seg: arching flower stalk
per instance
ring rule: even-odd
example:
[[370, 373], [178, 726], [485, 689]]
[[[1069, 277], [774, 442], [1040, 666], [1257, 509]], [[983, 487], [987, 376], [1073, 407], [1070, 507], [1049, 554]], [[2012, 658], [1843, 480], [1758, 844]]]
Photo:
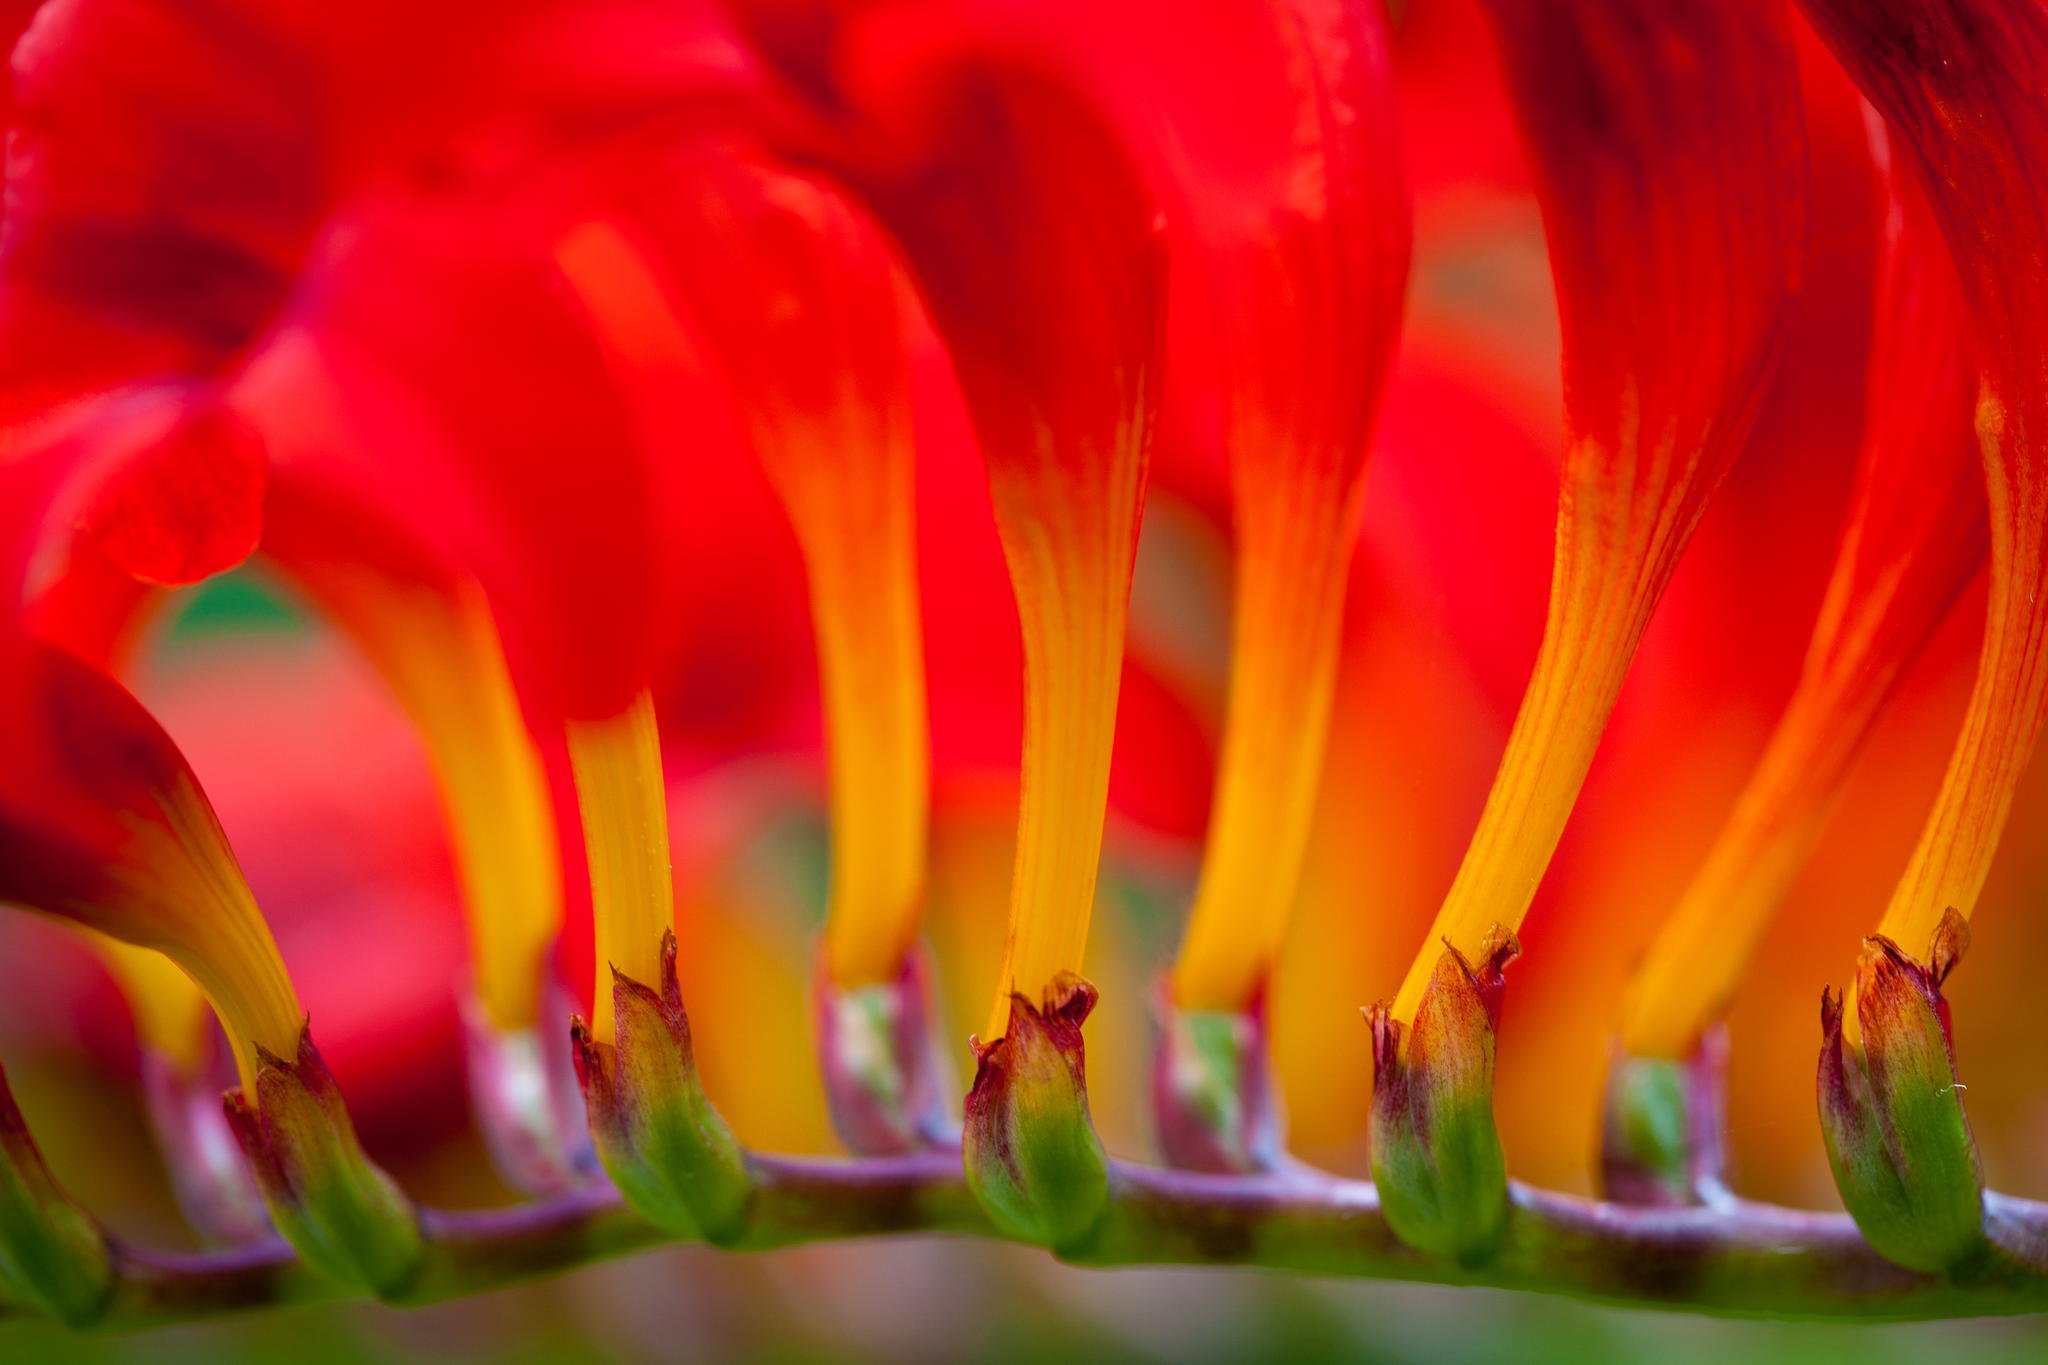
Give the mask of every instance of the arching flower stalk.
[[[1407, 1042], [1449, 952], [1474, 963], [1519, 926], [1560, 838], [1643, 630], [1709, 498], [1746, 437], [1799, 258], [1802, 137], [1788, 18], [1771, 8], [1662, 0], [1646, 5], [1597, 0], [1570, 6], [1498, 0], [1489, 4], [1536, 177], [1562, 319], [1567, 427], [1550, 606], [1540, 650], [1492, 790], [1453, 884], [1396, 998], [1375, 1009], [1375, 1032], [1393, 1035], [1375, 1054], [1407, 1067]], [[1422, 1143], [1449, 1151], [1492, 1142], [1491, 1094], [1469, 1066], [1441, 1090]], [[1417, 1161], [1397, 1172], [1375, 1157], [1375, 1176], [1420, 1183], [1404, 1203], [1418, 1210], [1505, 1199], [1505, 1189], [1454, 1189], [1455, 1170]], [[1394, 1223], [1405, 1239], [1424, 1245], [1443, 1239], [1439, 1229]], [[1497, 1229], [1500, 1219], [1466, 1209], [1461, 1222]], [[1415, 1084], [1377, 1067], [1375, 1086]]]
[[[1982, 1254], [1981, 1176], [1957, 1084], [1940, 986], [1961, 950], [1963, 924], [1974, 907], [2010, 814], [2016, 789], [2048, 715], [2048, 219], [2048, 193], [2037, 165], [2048, 142], [2048, 111], [2039, 98], [2048, 76], [2048, 12], [2024, 0], [1879, 0], [1862, 6], [1807, 0], [1815, 25], [1906, 148], [1951, 251], [1967, 299], [1980, 378], [1976, 417], [1987, 481], [1991, 561], [1985, 632], [1975, 684], [1933, 809], [1844, 999], [1825, 1008], [1820, 1099], [1837, 1185], [1872, 1244], [1905, 1265], [1960, 1269]], [[1972, 1216], [1915, 1220], [1914, 1211], [1960, 1201]], [[1909, 1102], [1930, 1086], [1940, 1097], [1932, 1106]], [[1907, 1079], [1896, 1087], [1883, 1076], [1895, 1068]], [[1840, 1083], [1862, 1074], [1867, 1086]]]
[[1795, 690], [1728, 819], [1658, 935], [1630, 987], [1611, 1078], [1603, 1163], [1609, 1196], [1637, 1202], [1695, 1202], [1725, 1194], [1717, 1165], [1721, 1040], [1710, 1038], [1735, 995], [1747, 962], [1818, 840], [1855, 759], [1912, 664], [1986, 557], [1983, 488], [1974, 424], [1976, 382], [1961, 292], [1946, 247], [1910, 171], [1883, 155], [1887, 195], [1863, 442], [1847, 523]]
[[[881, 231], [830, 184], [778, 168], [756, 153], [723, 142], [677, 156], [658, 193], [633, 206], [635, 223], [658, 256], [662, 286], [696, 327], [732, 392], [747, 439], [787, 513], [805, 563], [823, 694], [828, 763], [831, 874], [816, 1004], [821, 1066], [837, 1128], [855, 1151], [885, 1153], [925, 1146], [950, 1132], [926, 1021], [930, 1010], [917, 942], [922, 921], [930, 801], [928, 721], [915, 553], [912, 458], [902, 279]], [[703, 260], [727, 261], [727, 270], [705, 271]]]
[[[1167, 159], [1183, 207], [1172, 218], [1177, 265], [1207, 289], [1224, 366], [1222, 383], [1237, 546], [1230, 694], [1210, 828], [1185, 940], [1171, 976], [1171, 1015], [1163, 1021], [1155, 1084], [1163, 1148], [1177, 1165], [1228, 1170], [1268, 1169], [1278, 1161], [1278, 1130], [1265, 1090], [1261, 1001], [1296, 897], [1328, 733], [1347, 573], [1359, 522], [1369, 431], [1399, 326], [1409, 256], [1409, 211], [1399, 178], [1388, 31], [1376, 6], [1261, 0], [1233, 8], [1227, 34], [1199, 51], [1210, 60], [1225, 50], [1266, 81], [1241, 83], [1228, 135], [1248, 146], [1210, 147], [1219, 135], [1199, 106], [1214, 96], [1216, 73], [1205, 67], [1175, 73], [1161, 137], [1180, 150]], [[1271, 45], [1262, 61], [1244, 60], [1253, 40]]]

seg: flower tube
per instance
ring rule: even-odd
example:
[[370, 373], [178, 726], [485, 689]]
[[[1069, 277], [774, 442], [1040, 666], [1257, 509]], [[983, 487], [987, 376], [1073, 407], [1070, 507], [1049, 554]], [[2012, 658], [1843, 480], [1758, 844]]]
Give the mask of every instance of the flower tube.
[[1907, 669], [1985, 558], [1986, 540], [1973, 414], [1976, 378], [1969, 354], [1961, 292], [1944, 243], [1911, 174], [1886, 158], [1888, 198], [1862, 451], [1848, 521], [1798, 683], [1729, 819], [1638, 969], [1623, 1019], [1610, 1091], [1606, 1168], [1611, 1192], [1647, 1199], [1690, 1199], [1717, 1186], [1719, 1172], [1698, 1167], [1698, 1143], [1682, 1135], [1718, 1124], [1720, 1078], [1713, 1063], [1694, 1060], [1735, 993], [1746, 961], [1818, 840], [1850, 767]]
[[687, 457], [706, 442], [731, 438], [716, 422], [724, 403], [649, 282], [645, 267], [575, 167], [522, 182], [511, 204], [434, 205], [397, 202], [365, 215], [353, 250], [333, 266], [346, 285], [301, 319], [302, 337], [347, 392], [382, 396], [382, 440], [348, 448], [353, 474], [381, 512], [417, 528], [439, 527], [453, 559], [474, 574], [504, 632], [508, 668], [531, 688], [535, 714], [564, 728], [584, 829], [599, 973], [593, 1018], [571, 1030], [594, 1141], [611, 1178], [647, 1217], [673, 1229], [716, 1238], [733, 1230], [732, 1212], [746, 1184], [734, 1144], [700, 1093], [675, 983], [674, 902], [660, 736], [652, 700], [675, 583], [671, 515], [684, 504]]
[[5, 688], [10, 747], [21, 758], [0, 798], [0, 898], [165, 954], [198, 983], [224, 1024], [242, 1084], [228, 1095], [228, 1113], [278, 1226], [308, 1259], [328, 1273], [391, 1294], [409, 1284], [421, 1257], [418, 1227], [403, 1195], [363, 1154], [330, 1077], [311, 1044], [302, 1009], [271, 937], [210, 807], [177, 749], [133, 699], [104, 677], [46, 646], [20, 639], [7, 644]]
[[[1566, 439], [1549, 610], [1532, 676], [1470, 846], [1422, 949], [1392, 1003], [1375, 1007], [1375, 1056], [1405, 1067], [1407, 1040], [1435, 984], [1469, 980], [1471, 963], [1504, 962], [1584, 781], [1638, 641], [1706, 503], [1747, 436], [1801, 251], [1802, 132], [1788, 19], [1772, 8], [1677, 1], [1561, 5], [1494, 0], [1490, 7], [1537, 182], [1563, 328]], [[1487, 1253], [1464, 1236], [1498, 1237], [1498, 1211], [1471, 1206], [1483, 1196], [1457, 1184], [1458, 1170], [1500, 1168], [1470, 1151], [1497, 1143], [1488, 1089], [1475, 1062], [1457, 1086], [1430, 1085], [1432, 1131], [1416, 1138], [1424, 1152], [1465, 1152], [1457, 1162], [1406, 1161], [1398, 1172], [1375, 1159], [1375, 1174], [1414, 1184], [1388, 1206], [1418, 1211], [1401, 1236], [1417, 1245], [1455, 1245], [1461, 1260]], [[1417, 1085], [1381, 1065], [1374, 1085]], [[1499, 1204], [1506, 1187], [1496, 1178], [1483, 1199]], [[1431, 1049], [1432, 1065], [1455, 1066], [1451, 1053]]]
[[1189, 267], [1215, 296], [1219, 340], [1225, 349], [1224, 394], [1238, 545], [1231, 688], [1214, 809], [1188, 932], [1174, 970], [1174, 1000], [1187, 1009], [1241, 1012], [1252, 1006], [1277, 953], [1298, 878], [1326, 738], [1346, 574], [1359, 517], [1369, 429], [1397, 332], [1408, 257], [1409, 217], [1398, 174], [1388, 34], [1375, 6], [1289, 2], [1259, 6], [1277, 50], [1258, 66], [1293, 78], [1283, 91], [1267, 92], [1289, 137], [1265, 148], [1266, 195], [1249, 203], [1238, 185], [1205, 180], [1206, 161], [1190, 156], [1182, 169], [1194, 219]]
[[559, 1022], [542, 1018], [551, 990], [550, 959], [562, 927], [563, 886], [552, 797], [488, 601], [476, 580], [378, 503], [351, 470], [346, 451], [356, 443], [391, 439], [365, 394], [343, 395], [310, 347], [294, 341], [273, 344], [232, 389], [233, 401], [263, 432], [274, 462], [262, 554], [363, 652], [399, 701], [423, 743], [445, 814], [470, 951], [464, 1010], [471, 1092], [479, 1126], [503, 1175], [520, 1188], [547, 1191], [568, 1182], [572, 1124], [564, 1124], [566, 1070], [547, 1046]]
[[[1084, 1069], [1080, 1028], [1094, 994], [1080, 979], [1103, 834], [1128, 597], [1156, 403], [1163, 260], [1153, 199], [1101, 110], [1049, 63], [1036, 64], [1002, 32], [951, 6], [909, 8], [824, 16], [825, 49], [778, 46], [775, 33], [757, 34], [821, 110], [810, 153], [832, 168], [895, 236], [949, 353], [986, 462], [997, 529], [1017, 602], [1025, 661], [1025, 701], [1016, 858], [1003, 960], [988, 1024], [980, 1037], [963, 1154], [971, 1187], [1003, 1225], [1066, 1249], [1080, 1244], [1100, 1225], [1102, 1181], [1043, 1178], [1047, 1171], [1100, 1170], [1103, 1159], [1078, 1082]], [[1034, 1012], [1021, 1044], [1007, 1037], [1016, 1010]]]
[[710, 358], [730, 384], [749, 442], [786, 510], [805, 562], [823, 692], [828, 759], [831, 877], [817, 999], [821, 1061], [833, 1112], [844, 1137], [859, 1150], [905, 1150], [945, 1130], [930, 1052], [922, 965], [912, 959], [922, 921], [930, 802], [928, 721], [915, 553], [912, 460], [902, 284], [884, 236], [835, 186], [781, 169], [739, 146], [722, 143], [675, 156], [655, 195], [643, 193], [627, 208], [665, 292], [687, 314]]
[[[1961, 293], [1944, 243], [1909, 170], [1888, 166], [1888, 200], [1862, 450], [1846, 526], [1798, 682], [1745, 788], [1637, 972], [1621, 1024], [1616, 1081], [1628, 1088], [1627, 1074], [1664, 1073], [1693, 1054], [1734, 997], [1744, 965], [1818, 840], [1851, 766], [1907, 670], [1982, 563], [1987, 549], [1974, 417], [1976, 383]], [[1609, 1110], [1611, 1120], [1624, 1120], [1624, 1101]]]
[[[1158, 301], [1162, 277], [1153, 207], [1137, 173], [1094, 114], [1054, 80], [930, 50], [945, 39], [911, 34], [906, 26], [869, 32], [851, 60], [856, 100], [890, 137], [907, 140], [894, 165], [871, 160], [848, 174], [902, 245], [953, 360], [987, 462], [993, 507], [1018, 606], [1025, 656], [1025, 714], [1017, 857], [1004, 964], [982, 1047], [1002, 1039], [1015, 995], [1040, 1004], [1054, 983], [1082, 966], [1102, 837], [1128, 592], [1155, 405]], [[1066, 211], [1070, 201], [1090, 204], [1086, 215]]]
[[1908, 151], [1961, 278], [1979, 373], [1976, 423], [1986, 477], [1991, 552], [1987, 614], [1975, 685], [1933, 809], [1846, 995], [1824, 999], [1818, 1098], [1836, 1184], [1863, 1233], [1885, 1256], [1908, 1267], [1956, 1272], [1987, 1254], [1982, 1174], [1962, 1102], [1942, 985], [1969, 940], [1968, 925], [2048, 710], [2048, 481], [2041, 454], [2048, 426], [2048, 209], [2036, 164], [2048, 142], [2048, 115], [2039, 98], [2048, 76], [2048, 13], [2024, 0], [1881, 0], [1857, 6], [1814, 0], [1805, 7], [1819, 30]]
[[1666, 1], [1642, 7], [1598, 2], [1569, 8], [1496, 0], [1491, 6], [1537, 178], [1563, 326], [1567, 432], [1552, 589], [1542, 645], [1492, 791], [1448, 896], [1391, 1009], [1396, 1021], [1412, 1019], [1444, 941], [1477, 960], [1493, 925], [1518, 926], [1561, 834], [1640, 636], [1700, 514], [1746, 435], [1798, 258], [1801, 136], [1790, 40], [1784, 20], [1769, 9]]
[[1879, 931], [1915, 953], [1930, 941], [1950, 908], [1968, 916], [1986, 879], [2018, 782], [2048, 714], [2048, 483], [2040, 450], [2048, 434], [2048, 320], [2048, 212], [2036, 163], [2048, 140], [2048, 115], [2038, 97], [2048, 70], [2048, 15], [2022, 0], [1880, 0], [1859, 6], [1814, 0], [1805, 8], [1907, 149], [1952, 252], [1968, 299], [1981, 376], [1976, 422], [1989, 483], [1991, 567], [1987, 622], [1978, 675], [1954, 752], [1927, 824], [1879, 925]]
[[[1368, 436], [1399, 327], [1409, 254], [1409, 212], [1399, 172], [1388, 31], [1377, 5], [1285, 1], [1218, 8], [1194, 56], [1161, 80], [1163, 98], [1145, 101], [1162, 143], [1176, 266], [1207, 305], [1218, 348], [1236, 544], [1231, 676], [1213, 810], [1185, 938], [1173, 969], [1155, 1080], [1161, 1140], [1177, 1164], [1233, 1168], [1270, 1164], [1278, 1140], [1262, 1090], [1262, 998], [1297, 892], [1326, 747], [1347, 575], [1360, 517]], [[1238, 85], [1232, 118], [1221, 128], [1207, 110], [1223, 60]]]

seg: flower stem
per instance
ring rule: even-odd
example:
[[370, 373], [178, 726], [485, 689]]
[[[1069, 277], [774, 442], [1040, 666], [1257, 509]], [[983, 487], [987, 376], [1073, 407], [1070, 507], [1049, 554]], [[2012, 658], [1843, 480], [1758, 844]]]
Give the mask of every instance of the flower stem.
[[[1987, 1230], [1998, 1249], [1983, 1269], [1953, 1280], [1901, 1269], [1868, 1247], [1848, 1217], [1738, 1201], [1721, 1208], [1632, 1208], [1514, 1185], [1500, 1254], [1482, 1268], [1466, 1269], [1405, 1247], [1384, 1221], [1373, 1186], [1355, 1181], [1189, 1173], [1111, 1162], [1110, 1214], [1095, 1239], [1066, 1257], [1075, 1264], [1252, 1266], [1334, 1276], [1492, 1286], [1730, 1315], [1789, 1315], [1860, 1319], [1926, 1319], [2048, 1310], [2048, 1205], [1987, 1194]], [[996, 1235], [967, 1188], [957, 1151], [939, 1151], [849, 1161], [761, 1156], [748, 1158], [754, 1193], [736, 1250], [764, 1251], [805, 1243], [907, 1233]], [[615, 1257], [670, 1240], [602, 1189], [582, 1189], [548, 1200], [501, 1210], [423, 1213], [427, 1262], [401, 1302], [414, 1305], [452, 1299]], [[280, 1240], [192, 1256], [122, 1246], [116, 1256], [118, 1282], [104, 1326], [130, 1328], [339, 1297], [347, 1291], [303, 1268]]]

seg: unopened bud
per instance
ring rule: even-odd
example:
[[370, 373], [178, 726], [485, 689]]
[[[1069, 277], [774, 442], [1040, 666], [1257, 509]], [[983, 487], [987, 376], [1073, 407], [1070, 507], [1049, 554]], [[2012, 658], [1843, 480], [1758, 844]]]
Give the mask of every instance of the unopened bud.
[[1404, 1029], [1385, 1001], [1366, 1010], [1373, 1037], [1372, 1173], [1388, 1225], [1407, 1244], [1467, 1266], [1483, 1263], [1495, 1253], [1505, 1228], [1508, 1205], [1504, 1157], [1492, 1111], [1496, 1034], [1505, 966], [1520, 953], [1514, 934], [1498, 927], [1489, 934], [1477, 968], [1447, 943], [1424, 992], [1412, 1026]]
[[1726, 1029], [1717, 1023], [1705, 1032], [1691, 1054], [1682, 1059], [1627, 1054], [1617, 1049], [1609, 1069], [1602, 1134], [1601, 1173], [1603, 1195], [1616, 1202], [1637, 1206], [1676, 1207], [1710, 1204], [1726, 1198], [1724, 1159]]
[[814, 991], [821, 1069], [835, 1129], [852, 1153], [870, 1156], [903, 1154], [951, 1141], [958, 1129], [948, 1119], [928, 1017], [929, 988], [922, 953], [911, 951], [894, 981], [855, 987], [838, 987], [821, 973]]
[[1823, 1044], [1818, 1071], [1818, 1102], [1828, 1156], [1843, 1201], [1870, 1245], [1887, 1258], [1912, 1270], [1936, 1273], [1965, 1269], [1985, 1253], [1982, 1173], [1961, 1097], [1952, 1048], [1949, 1012], [1940, 987], [1968, 945], [1967, 923], [1951, 909], [1936, 929], [1924, 964], [1881, 935], [1865, 939], [1854, 989], [1861, 1046], [1844, 1037], [1844, 1002], [1837, 993], [1822, 993]]
[[1098, 1000], [1094, 986], [1068, 972], [1051, 983], [1040, 1006], [1013, 995], [1007, 1034], [986, 1047], [976, 1044], [977, 1074], [967, 1101], [963, 1149], [968, 1185], [1001, 1232], [1065, 1254], [1083, 1249], [1097, 1233], [1108, 1211], [1108, 1160], [1089, 1116], [1082, 1025]]
[[616, 1044], [598, 1042], [580, 1018], [571, 1025], [577, 1075], [582, 1086], [592, 1139], [602, 1164], [626, 1202], [650, 1222], [680, 1235], [701, 1237], [714, 1244], [730, 1243], [745, 1229], [751, 1181], [743, 1150], [702, 1089], [676, 974], [676, 939], [671, 931], [663, 937], [659, 991], [613, 970]]
[[424, 1252], [416, 1213], [402, 1191], [363, 1152], [335, 1079], [311, 1041], [309, 1030], [301, 1029], [295, 1057], [287, 1061], [259, 1047], [255, 1097], [236, 1089], [225, 1096], [226, 1114], [268, 1206], [273, 1224], [312, 1268], [390, 1299], [403, 1293], [416, 1278]]
[[1263, 996], [1247, 1011], [1182, 1010], [1164, 995], [1158, 1005], [1152, 1088], [1160, 1146], [1167, 1161], [1179, 1169], [1228, 1174], [1274, 1171], [1281, 1163], [1280, 1127], [1269, 1083]]

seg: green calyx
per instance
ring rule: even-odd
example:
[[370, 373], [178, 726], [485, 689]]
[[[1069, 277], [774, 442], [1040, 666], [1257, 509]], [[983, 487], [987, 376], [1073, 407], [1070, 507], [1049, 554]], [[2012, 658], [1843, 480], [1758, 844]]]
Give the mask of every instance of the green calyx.
[[1081, 1025], [1097, 1001], [1093, 986], [1070, 974], [1052, 984], [1041, 1008], [1015, 996], [1007, 1034], [993, 1044], [978, 1048], [978, 1072], [966, 1104], [963, 1155], [968, 1186], [1001, 1233], [1071, 1256], [1083, 1250], [1097, 1237], [1109, 1209], [1108, 1160], [1089, 1115]]
[[716, 1246], [733, 1243], [745, 1228], [752, 1184], [742, 1148], [701, 1087], [675, 972], [676, 941], [670, 932], [663, 937], [661, 990], [613, 973], [617, 1043], [599, 1043], [580, 1019], [571, 1026], [575, 1060], [598, 1156], [624, 1200], [649, 1221], [677, 1235], [700, 1237]]
[[1467, 1267], [1483, 1265], [1496, 1255], [1506, 1228], [1508, 1205], [1505, 1161], [1492, 1111], [1495, 1034], [1503, 968], [1520, 950], [1512, 935], [1496, 930], [1477, 969], [1448, 944], [1438, 962], [1411, 1028], [1404, 1028], [1383, 1002], [1365, 1011], [1373, 1036], [1375, 1067], [1372, 1119], [1372, 1171], [1382, 1210], [1393, 1232], [1410, 1246]]
[[1822, 1005], [1823, 1045], [1818, 1074], [1818, 1102], [1830, 1164], [1845, 1205], [1874, 1249], [1901, 1266], [1929, 1273], [1960, 1274], [1987, 1256], [1982, 1169], [1961, 1097], [1941, 985], [1967, 945], [1967, 927], [1953, 910], [1936, 932], [1926, 962], [1911, 957], [1883, 936], [1866, 939], [1854, 990], [1861, 1045], [1845, 1036], [1846, 1004], [1838, 994], [1824, 993]]
[[224, 1099], [228, 1120], [256, 1177], [275, 1227], [312, 1267], [335, 1279], [362, 1287], [387, 1300], [401, 1298], [417, 1278], [425, 1251], [416, 1210], [394, 1181], [364, 1154], [335, 1081], [303, 1029], [295, 1058], [288, 1061], [261, 1050], [254, 1101], [242, 1090], [231, 1092]]

